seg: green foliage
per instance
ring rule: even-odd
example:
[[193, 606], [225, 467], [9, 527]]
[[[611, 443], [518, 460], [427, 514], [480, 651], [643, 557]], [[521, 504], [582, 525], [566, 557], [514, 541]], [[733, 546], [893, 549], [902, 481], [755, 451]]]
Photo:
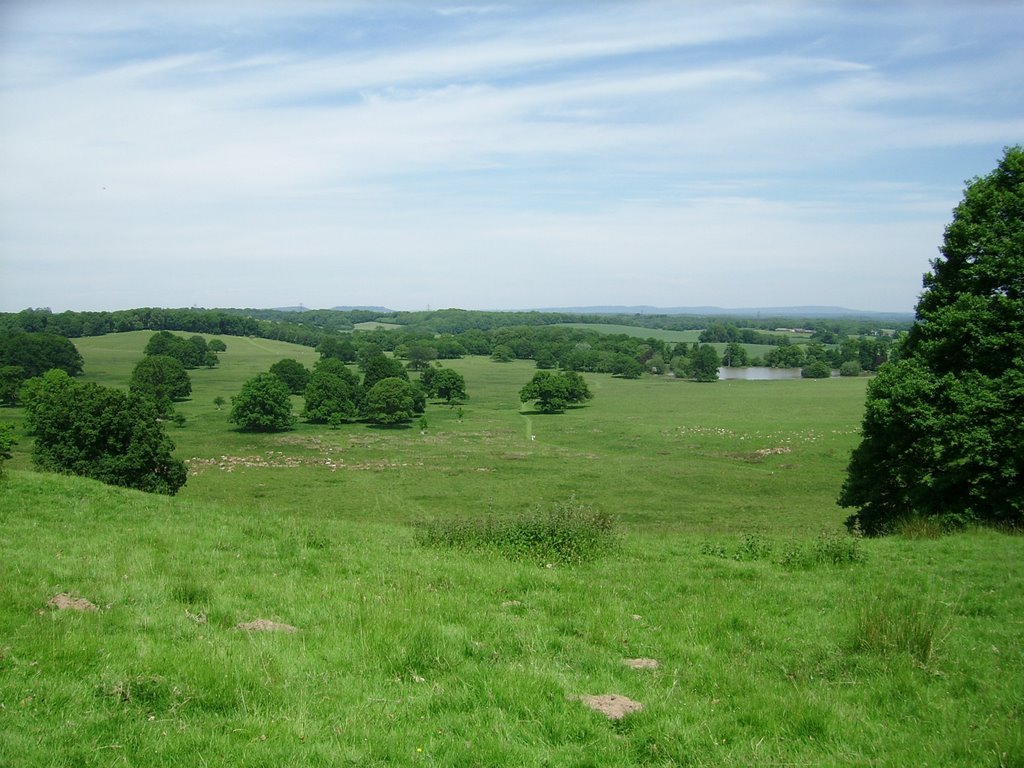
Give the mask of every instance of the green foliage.
[[8, 423], [0, 422], [0, 478], [4, 473], [4, 463], [12, 457], [11, 449], [17, 444], [14, 434], [13, 426]]
[[898, 360], [883, 367], [868, 389], [861, 443], [852, 454], [839, 504], [858, 509], [848, 520], [872, 534], [887, 532], [906, 517], [935, 517], [945, 528], [975, 521], [1017, 527], [1024, 525], [1024, 386], [1024, 150], [1010, 147], [993, 173], [970, 182], [946, 232], [940, 257], [934, 260], [917, 308], [917, 319], [902, 346]]
[[675, 356], [672, 361], [673, 372], [679, 377], [693, 379], [700, 382], [712, 382], [718, 380], [719, 356], [715, 348], [708, 344], [695, 344], [691, 346], [681, 345], [676, 349], [682, 353]]
[[321, 342], [317, 345], [316, 350], [321, 356], [322, 359], [332, 358], [345, 363], [356, 361], [356, 349], [350, 338], [341, 338], [337, 336], [325, 336]]
[[43, 376], [29, 380], [23, 388], [21, 398], [25, 405], [25, 424], [34, 437], [33, 460], [40, 469], [86, 476], [107, 483], [156, 493], [173, 494], [187, 481], [184, 463], [171, 457], [175, 445], [164, 433], [153, 404], [140, 396], [90, 383], [78, 383], [61, 370], [52, 370]]
[[286, 358], [275, 363], [270, 367], [269, 372], [279, 377], [286, 385], [292, 394], [301, 395], [305, 390], [311, 376], [311, 371], [294, 359]]
[[[51, 369], [60, 369], [72, 376], [78, 376], [83, 370], [83, 360], [74, 344], [64, 337], [52, 333], [16, 331], [0, 334], [0, 367], [19, 367], [21, 371], [22, 381], [39, 376]], [[14, 372], [8, 369], [7, 376], [11, 376]]]
[[397, 378], [408, 381], [409, 377], [404, 365], [399, 360], [388, 356], [378, 349], [372, 348], [360, 359], [359, 365], [363, 372], [363, 378], [362, 387], [364, 392], [368, 393], [379, 381], [390, 378]]
[[770, 367], [793, 368], [802, 367], [807, 359], [803, 347], [793, 344], [787, 344], [771, 349], [765, 356], [765, 364]]
[[544, 565], [576, 565], [591, 561], [618, 550], [620, 543], [615, 522], [611, 516], [571, 499], [544, 509], [540, 507], [528, 513], [500, 518], [489, 515], [477, 518], [422, 522], [416, 523], [416, 540], [424, 546], [471, 550], [494, 551], [512, 560], [522, 560]]
[[302, 417], [313, 423], [327, 423], [333, 426], [338, 426], [346, 420], [353, 419], [358, 415], [359, 385], [356, 375], [337, 359], [325, 358], [318, 362], [305, 389]]
[[732, 341], [727, 344], [721, 360], [721, 365], [729, 367], [745, 367], [749, 365], [749, 356], [747, 350], [740, 343]]
[[841, 364], [839, 370], [841, 376], [848, 377], [854, 377], [862, 375], [862, 369], [860, 363], [854, 360], [849, 360]]
[[26, 378], [24, 368], [19, 365], [4, 365], [0, 367], [0, 404], [5, 405], [13, 405], [17, 403], [19, 390]]
[[611, 374], [617, 376], [629, 379], [635, 379], [640, 377], [643, 373], [643, 367], [640, 362], [630, 355], [623, 353], [618, 353], [613, 356], [611, 367]]
[[427, 394], [441, 398], [450, 406], [467, 399], [465, 378], [452, 368], [435, 368], [424, 372], [434, 371], [431, 376], [421, 376], [421, 381]]
[[826, 361], [819, 359], [811, 361], [801, 369], [801, 378], [818, 378], [816, 379], [829, 378], [831, 375], [831, 367]]
[[216, 353], [226, 352], [227, 348], [226, 342], [219, 338], [209, 339], [208, 346], [209, 351]]
[[160, 417], [168, 417], [173, 410], [172, 402], [187, 398], [191, 393], [191, 381], [185, 368], [178, 359], [164, 355], [152, 355], [144, 358], [136, 365], [129, 380], [129, 391], [152, 400]]
[[513, 349], [508, 344], [499, 344], [494, 347], [491, 354], [491, 359], [495, 362], [507, 363], [513, 360], [515, 356]]
[[379, 424], [394, 424], [411, 420], [417, 411], [414, 386], [406, 378], [390, 377], [379, 381], [372, 386], [366, 394], [365, 403], [365, 411], [369, 419]]
[[203, 366], [212, 367], [217, 364], [216, 354], [209, 349], [206, 341], [202, 336], [196, 335], [186, 338], [164, 330], [153, 334], [146, 346], [144, 353], [148, 356], [158, 355], [174, 357], [187, 369], [193, 369]]
[[844, 534], [828, 531], [813, 540], [788, 540], [776, 542], [758, 534], [746, 534], [737, 548], [731, 550], [719, 543], [706, 542], [700, 547], [703, 554], [739, 561], [768, 561], [792, 568], [808, 568], [820, 565], [843, 565], [864, 562], [865, 556], [859, 531]]
[[290, 393], [287, 386], [279, 377], [270, 373], [263, 373], [245, 382], [238, 395], [232, 398], [232, 407], [228, 421], [238, 424], [241, 429], [251, 431], [280, 431], [290, 429], [295, 421], [292, 409]]
[[538, 371], [528, 383], [522, 387], [519, 394], [521, 402], [535, 401], [536, 408], [543, 413], [554, 413], [562, 411], [570, 405], [584, 402], [594, 397], [580, 374], [574, 371], [556, 373], [549, 371]]

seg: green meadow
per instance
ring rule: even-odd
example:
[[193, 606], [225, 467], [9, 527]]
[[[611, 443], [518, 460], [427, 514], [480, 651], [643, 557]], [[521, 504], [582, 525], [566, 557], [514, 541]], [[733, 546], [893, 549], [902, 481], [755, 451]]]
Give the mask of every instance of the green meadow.
[[[430, 403], [425, 427], [385, 428], [355, 422], [335, 429], [305, 424], [279, 434], [240, 433], [227, 420], [229, 404], [245, 379], [287, 356], [312, 366], [314, 350], [261, 339], [227, 337], [219, 368], [191, 371], [193, 397], [177, 406], [186, 424], [167, 428], [191, 476], [177, 497], [159, 497], [31, 470], [31, 439], [21, 434], [0, 489], [0, 765], [479, 766], [1024, 766], [1024, 538], [981, 529], [943, 537], [922, 528], [879, 540], [848, 537], [835, 501], [863, 411], [866, 378], [699, 384], [652, 376], [633, 381], [588, 374], [593, 401], [558, 415], [535, 414], [518, 402], [518, 390], [536, 370], [526, 362], [499, 364], [480, 357], [446, 362], [464, 374], [470, 398], [459, 408]], [[425, 546], [418, 534], [425, 525], [520, 518], [561, 504], [599, 510], [616, 520], [616, 547], [589, 563], [544, 562], [487, 548]], [[86, 362], [83, 379], [122, 387], [151, 333], [141, 332], [75, 340]], [[585, 706], [580, 697], [610, 694], [640, 703], [643, 708], [615, 721]], [[96, 611], [57, 610], [46, 604], [58, 593], [88, 599]], [[256, 633], [237, 626], [260, 618], [294, 630]], [[5, 408], [0, 419], [20, 424], [19, 408]]]

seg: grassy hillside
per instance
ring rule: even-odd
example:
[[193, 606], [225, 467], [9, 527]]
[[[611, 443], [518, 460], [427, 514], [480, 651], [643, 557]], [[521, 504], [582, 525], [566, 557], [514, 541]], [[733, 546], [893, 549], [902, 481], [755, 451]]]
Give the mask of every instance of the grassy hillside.
[[[312, 350], [266, 341], [230, 338], [219, 369], [193, 371], [193, 400], [180, 405], [187, 426], [169, 430], [194, 473], [178, 498], [153, 497], [84, 480], [29, 472], [24, 438], [0, 492], [0, 765], [769, 765], [1023, 765], [1024, 539], [983, 531], [939, 539], [854, 540], [843, 537], [835, 498], [863, 405], [864, 380], [693, 383], [587, 377], [596, 397], [589, 406], [551, 417], [520, 410], [516, 391], [533, 373], [527, 364], [468, 359], [451, 363], [465, 374], [471, 399], [459, 410], [430, 405], [427, 430], [300, 426], [287, 434], [263, 436], [234, 432], [212, 398], [236, 393], [243, 379], [285, 356], [311, 363]], [[460, 516], [511, 515], [568, 499], [614, 514], [620, 521], [621, 549], [587, 565], [545, 567], [484, 552], [427, 548], [417, 544], [411, 522]], [[78, 340], [88, 379], [123, 384], [149, 334]], [[589, 694], [619, 694], [645, 706], [622, 721], [609, 721], [577, 700]], [[99, 610], [80, 612], [51, 609], [46, 602], [61, 593], [90, 600]], [[248, 632], [235, 626], [259, 618], [290, 625], [295, 632]], [[656, 659], [655, 669], [632, 669], [624, 659]]]

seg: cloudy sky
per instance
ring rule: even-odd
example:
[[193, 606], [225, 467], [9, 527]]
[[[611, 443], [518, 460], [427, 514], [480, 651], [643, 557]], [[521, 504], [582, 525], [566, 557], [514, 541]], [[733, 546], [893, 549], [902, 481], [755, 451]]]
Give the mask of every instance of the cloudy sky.
[[0, 311], [47, 306], [57, 311], [162, 306], [232, 307], [382, 305], [397, 309], [444, 308], [495, 309], [612, 304], [751, 306], [836, 305], [868, 310], [911, 311], [966, 179], [992, 170], [1006, 145], [1024, 142], [1024, 2], [606, 2], [250, 1], [2, 0], [0, 12]]

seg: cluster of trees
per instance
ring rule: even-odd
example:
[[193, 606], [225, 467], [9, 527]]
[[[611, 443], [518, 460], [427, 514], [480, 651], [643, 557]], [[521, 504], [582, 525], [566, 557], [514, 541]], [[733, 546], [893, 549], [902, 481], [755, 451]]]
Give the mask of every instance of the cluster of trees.
[[[296, 360], [284, 359], [272, 365], [269, 371], [246, 382], [238, 396], [233, 398], [229, 419], [245, 430], [276, 431], [290, 428], [296, 421], [290, 396], [301, 395], [304, 402], [300, 416], [312, 423], [324, 423], [334, 426], [356, 419], [365, 419], [378, 424], [394, 424], [406, 422], [425, 411], [428, 397], [434, 396], [452, 405], [467, 398], [464, 376], [451, 369], [429, 365], [416, 381], [411, 380], [406, 364], [376, 348], [366, 348], [360, 351], [357, 361], [361, 376], [340, 357], [323, 354], [311, 371]], [[349, 349], [327, 345], [322, 350], [347, 357]]]
[[166, 435], [153, 402], [145, 397], [92, 383], [80, 383], [60, 369], [52, 369], [41, 376], [30, 379], [22, 388], [21, 399], [25, 407], [25, 426], [34, 437], [33, 461], [40, 469], [89, 477], [110, 484], [158, 493], [173, 494], [186, 483], [187, 475], [184, 463], [172, 457], [174, 444]]
[[75, 346], [67, 338], [51, 333], [14, 331], [0, 334], [0, 404], [13, 405], [18, 401], [18, 395], [23, 383], [52, 369], [59, 369], [71, 376], [76, 376], [82, 372], [83, 360]]
[[900, 348], [898, 359], [883, 367], [869, 385], [860, 445], [854, 450], [838, 502], [856, 509], [847, 522], [870, 534], [883, 533], [906, 518], [920, 516], [952, 527], [975, 521], [1024, 528], [1024, 245], [1024, 150], [1019, 146], [1008, 148], [993, 173], [970, 181], [946, 231], [939, 257], [932, 261], [916, 311], [917, 319]]
[[187, 369], [193, 369], [201, 366], [214, 367], [218, 364], [217, 349], [226, 349], [223, 341], [216, 339], [208, 343], [204, 337], [196, 335], [186, 338], [162, 329], [152, 336], [145, 347], [144, 354], [148, 356], [156, 355], [161, 356], [168, 356], [178, 360]]

